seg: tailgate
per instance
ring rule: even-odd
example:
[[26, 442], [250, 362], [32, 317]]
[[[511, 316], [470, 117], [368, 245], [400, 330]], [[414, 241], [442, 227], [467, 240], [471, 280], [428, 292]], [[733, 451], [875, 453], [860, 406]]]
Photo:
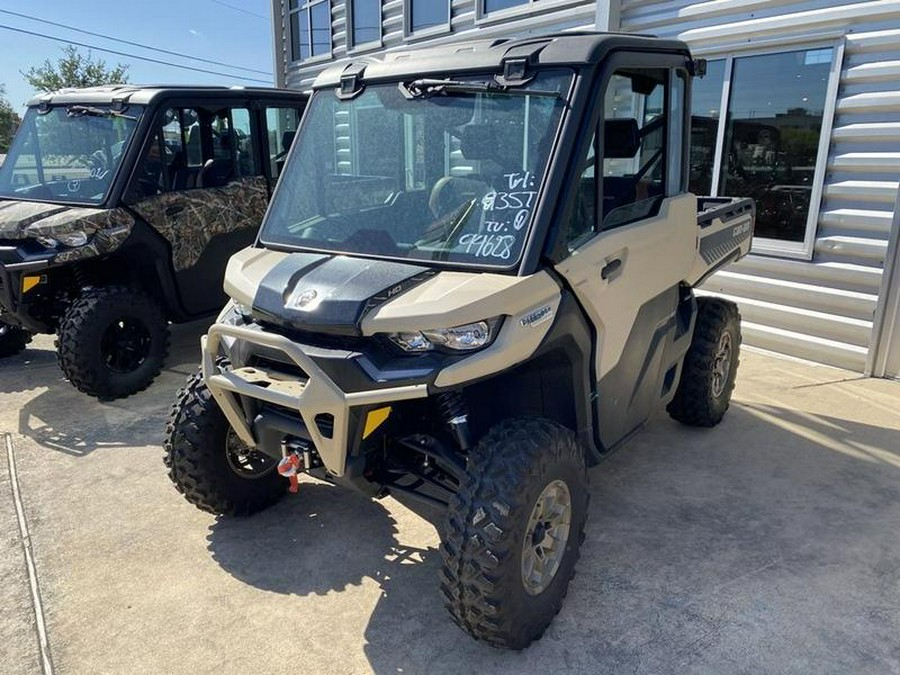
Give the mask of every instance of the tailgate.
[[737, 260], [749, 253], [755, 221], [755, 202], [749, 198], [711, 197], [698, 197], [698, 254], [687, 282], [692, 286], [699, 285], [710, 275], [724, 266]]

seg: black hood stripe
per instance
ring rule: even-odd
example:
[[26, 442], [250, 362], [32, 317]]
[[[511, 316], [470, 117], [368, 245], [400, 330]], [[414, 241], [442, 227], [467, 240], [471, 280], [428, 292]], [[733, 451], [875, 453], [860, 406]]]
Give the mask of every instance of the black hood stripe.
[[[426, 267], [395, 262], [351, 257], [306, 253], [294, 253], [285, 258], [264, 277], [253, 301], [253, 312], [259, 319], [294, 329], [341, 335], [361, 336], [360, 322], [365, 313], [374, 307], [432, 276], [434, 272]], [[296, 302], [303, 295], [306, 303]]]

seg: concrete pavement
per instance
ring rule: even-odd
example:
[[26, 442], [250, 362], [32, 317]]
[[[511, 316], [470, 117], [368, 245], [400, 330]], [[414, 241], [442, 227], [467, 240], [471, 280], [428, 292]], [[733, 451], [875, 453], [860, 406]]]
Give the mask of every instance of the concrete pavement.
[[[177, 328], [170, 366], [150, 391], [105, 405], [83, 396], [61, 379], [50, 338], [39, 338], [25, 354], [0, 362], [0, 434], [11, 434], [41, 590], [53, 664], [58, 673], [421, 673], [674, 672], [883, 673], [900, 671], [900, 384], [745, 352], [732, 411], [716, 430], [689, 430], [660, 415], [624, 449], [592, 472], [592, 512], [577, 574], [563, 610], [542, 640], [522, 653], [503, 653], [474, 643], [450, 622], [437, 593], [439, 513], [387, 499], [377, 502], [313, 481], [266, 513], [244, 520], [216, 519], [189, 506], [167, 482], [159, 448], [167, 409], [185, 376], [194, 370], [201, 325]], [[0, 673], [41, 673], [32, 605], [4, 451], [0, 460]]]

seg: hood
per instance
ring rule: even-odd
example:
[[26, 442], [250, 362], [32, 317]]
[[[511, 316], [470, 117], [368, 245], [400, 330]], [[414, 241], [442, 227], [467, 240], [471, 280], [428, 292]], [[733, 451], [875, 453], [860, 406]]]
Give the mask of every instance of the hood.
[[319, 253], [289, 253], [249, 247], [231, 257], [225, 276], [225, 290], [234, 301], [251, 309], [253, 316], [259, 320], [290, 329], [348, 336], [361, 336], [360, 324], [364, 316], [375, 308], [434, 276], [438, 271], [423, 266], [395, 262]]
[[77, 247], [60, 246], [57, 256], [66, 259], [80, 258], [107, 253], [118, 247], [130, 233], [135, 221], [132, 215], [123, 208], [110, 209], [70, 206], [39, 202], [7, 200], [0, 200], [0, 240], [13, 241], [41, 237], [57, 239], [61, 235], [79, 231], [87, 236], [87, 244]]

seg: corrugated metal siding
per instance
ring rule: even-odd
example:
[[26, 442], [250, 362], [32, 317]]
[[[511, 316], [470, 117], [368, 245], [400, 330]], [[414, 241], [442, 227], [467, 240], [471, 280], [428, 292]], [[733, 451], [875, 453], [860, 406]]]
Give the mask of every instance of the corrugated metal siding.
[[[404, 37], [403, 0], [385, 0], [382, 5], [382, 18], [383, 24], [382, 49], [376, 51], [413, 47], [417, 45], [430, 45], [472, 37], [486, 38], [498, 35], [505, 36], [579, 28], [593, 28], [596, 14], [596, 3], [592, 0], [577, 0], [563, 8], [558, 5], [552, 10], [540, 11], [540, 3], [536, 3], [534, 12], [524, 12], [499, 23], [482, 22], [476, 26], [476, 0], [451, 0], [451, 32], [440, 34], [424, 40]], [[331, 0], [332, 16], [332, 59], [328, 61], [308, 62], [304, 64], [290, 64], [284, 61], [284, 81], [287, 88], [302, 89], [309, 87], [317, 74], [334, 63], [350, 60], [347, 47], [347, 20], [346, 3], [350, 0]], [[281, 34], [283, 44], [288, 44], [289, 36], [283, 26]], [[281, 12], [286, 15], [287, 1], [282, 1]], [[281, 50], [282, 58], [290, 51]], [[370, 49], [357, 54], [373, 53]]]
[[838, 0], [717, 0], [689, 3], [682, 0], [622, 0], [621, 30], [678, 37], [709, 56], [759, 44], [773, 50], [802, 48], [803, 40], [837, 40], [846, 34], [846, 46], [814, 252], [811, 262], [753, 255], [707, 281], [704, 289], [731, 297], [741, 305], [746, 343], [858, 371], [866, 366], [896, 196], [900, 163], [900, 0], [845, 2]]

